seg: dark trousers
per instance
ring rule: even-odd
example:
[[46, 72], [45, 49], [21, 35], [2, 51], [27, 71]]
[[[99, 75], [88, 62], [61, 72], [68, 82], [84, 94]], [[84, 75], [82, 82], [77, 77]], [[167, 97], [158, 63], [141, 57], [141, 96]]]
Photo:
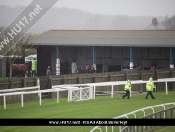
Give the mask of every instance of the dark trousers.
[[149, 94], [150, 95], [152, 99], [156, 99], [155, 98], [152, 93], [152, 91], [147, 91], [146, 99], [148, 99]]
[[125, 90], [126, 92], [123, 96], [124, 99], [127, 95], [128, 100], [130, 97], [130, 90]]
[[28, 77], [32, 76], [31, 75], [31, 70], [28, 70]]
[[32, 77], [35, 77], [36, 75], [36, 71], [32, 71]]

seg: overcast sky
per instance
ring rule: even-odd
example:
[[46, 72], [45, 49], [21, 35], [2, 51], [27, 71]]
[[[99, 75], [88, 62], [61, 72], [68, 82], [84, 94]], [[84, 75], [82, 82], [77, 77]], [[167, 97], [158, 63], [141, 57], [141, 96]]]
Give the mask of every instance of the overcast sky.
[[[58, 0], [58, 2], [53, 6], [56, 7], [64, 7], [78, 9], [92, 13], [98, 14], [111, 15], [119, 15], [138, 16], [153, 16], [155, 17], [160, 16], [164, 16], [168, 15], [170, 17], [174, 15], [175, 15], [175, 0]], [[14, 7], [15, 6], [20, 5], [27, 6], [33, 0], [0, 0], [0, 5], [6, 5]]]

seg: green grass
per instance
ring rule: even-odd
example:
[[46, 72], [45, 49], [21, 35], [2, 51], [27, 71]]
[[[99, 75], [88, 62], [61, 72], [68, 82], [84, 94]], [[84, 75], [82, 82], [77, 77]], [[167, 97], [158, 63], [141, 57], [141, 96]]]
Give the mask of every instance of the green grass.
[[159, 126], [155, 128], [147, 132], [174, 132], [175, 130], [175, 126]]
[[160, 129], [153, 131], [156, 132], [174, 132], [175, 130], [175, 126], [169, 126], [165, 127], [160, 127]]
[[[156, 98], [157, 99], [153, 100], [149, 97], [149, 99], [145, 100], [145, 94], [138, 94], [132, 95], [131, 99], [122, 99], [122, 95], [115, 95], [113, 99], [109, 96], [96, 96], [96, 98], [92, 100], [83, 101], [75, 102], [67, 102], [67, 98], [61, 98], [59, 102], [60, 103], [56, 103], [56, 99], [43, 99], [42, 102], [42, 106], [39, 105], [39, 101], [24, 102], [24, 106], [22, 109], [21, 104], [22, 103], [12, 104], [7, 104], [7, 109], [6, 107], [5, 111], [3, 105], [0, 105], [0, 118], [111, 118], [130, 112], [144, 107], [156, 105], [165, 103], [174, 102], [174, 98], [175, 92], [174, 90], [167, 95], [163, 92], [155, 92], [153, 93]], [[5, 132], [19, 132], [23, 131], [28, 132], [41, 132], [39, 131], [46, 132], [88, 132], [95, 126], [1, 126], [0, 131]], [[139, 113], [138, 116], [143, 116], [143, 113]], [[160, 131], [155, 131], [158, 132]]]

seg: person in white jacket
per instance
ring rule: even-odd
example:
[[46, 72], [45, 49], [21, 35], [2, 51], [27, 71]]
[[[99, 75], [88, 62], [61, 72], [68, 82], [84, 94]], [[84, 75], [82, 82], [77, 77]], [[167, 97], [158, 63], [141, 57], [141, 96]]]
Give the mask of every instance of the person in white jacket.
[[77, 65], [75, 61], [73, 60], [72, 59], [71, 70], [72, 75], [73, 74], [77, 72]]

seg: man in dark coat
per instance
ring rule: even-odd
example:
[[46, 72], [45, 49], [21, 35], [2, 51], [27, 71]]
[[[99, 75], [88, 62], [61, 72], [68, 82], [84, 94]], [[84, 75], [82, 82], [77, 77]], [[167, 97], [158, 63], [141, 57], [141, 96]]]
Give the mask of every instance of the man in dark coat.
[[31, 69], [32, 63], [33, 62], [29, 61], [27, 67], [28, 73], [28, 77], [32, 76], [31, 75]]

